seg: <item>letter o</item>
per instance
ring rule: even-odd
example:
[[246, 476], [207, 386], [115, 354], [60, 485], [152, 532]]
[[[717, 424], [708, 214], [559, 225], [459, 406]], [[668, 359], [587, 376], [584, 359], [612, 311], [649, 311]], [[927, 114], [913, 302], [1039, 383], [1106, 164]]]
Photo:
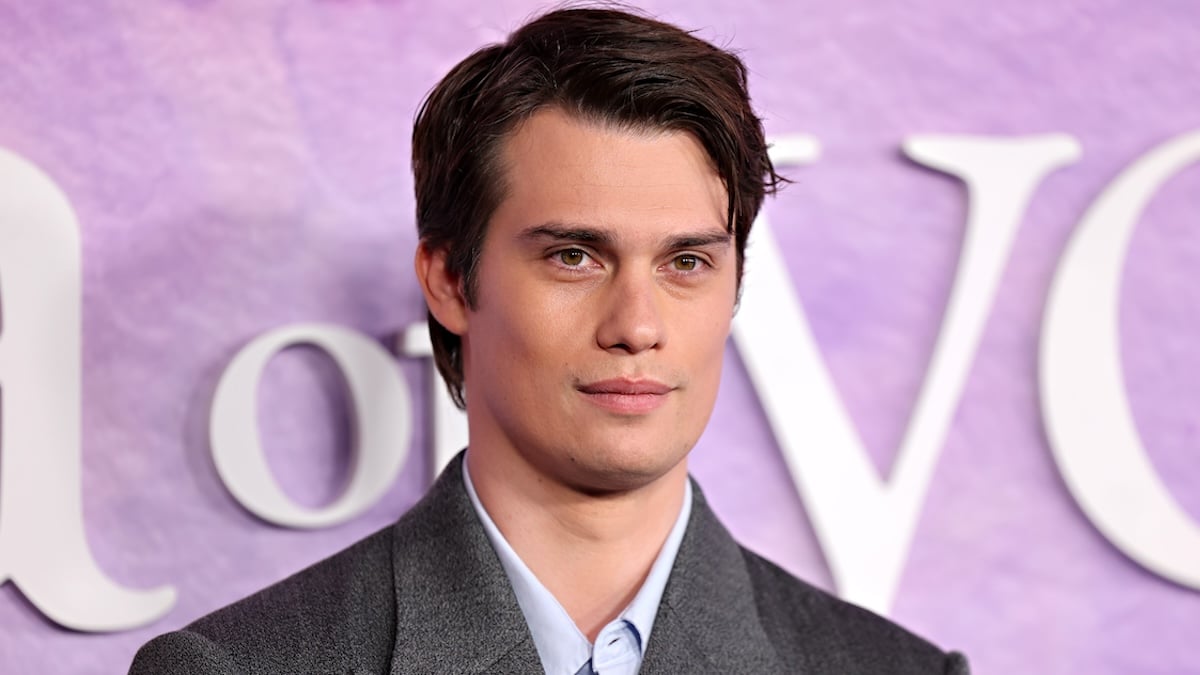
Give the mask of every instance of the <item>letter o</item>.
[[1118, 320], [1120, 278], [1129, 243], [1143, 209], [1165, 181], [1200, 158], [1200, 131], [1178, 136], [1149, 152], [1113, 180], [1085, 214], [1061, 260], [1046, 305], [1040, 348], [1039, 372], [1043, 416], [1054, 457], [1070, 491], [1088, 518], [1109, 541], [1145, 568], [1180, 584], [1200, 590], [1200, 527], [1193, 523], [1157, 475], [1140, 440], [1126, 394], [1119, 349]]
[[[264, 520], [292, 528], [321, 528], [347, 521], [373, 505], [391, 486], [408, 453], [412, 430], [411, 399], [407, 383], [397, 370], [395, 361], [377, 342], [344, 327], [325, 324], [295, 324], [270, 331], [253, 340], [238, 353], [222, 375], [215, 392], [210, 416], [210, 443], [214, 463], [223, 483], [239, 503]], [[273, 476], [261, 446], [257, 417], [257, 390], [261, 375], [270, 359], [286, 347], [305, 344], [319, 348], [333, 359], [347, 384], [354, 427], [353, 465], [347, 487], [333, 503], [315, 509], [296, 504], [284, 493]]]

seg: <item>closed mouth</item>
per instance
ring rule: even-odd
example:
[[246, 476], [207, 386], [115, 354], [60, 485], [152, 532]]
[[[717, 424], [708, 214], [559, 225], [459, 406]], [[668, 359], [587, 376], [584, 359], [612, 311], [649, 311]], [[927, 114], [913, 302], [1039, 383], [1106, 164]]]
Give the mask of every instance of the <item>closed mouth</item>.
[[670, 392], [675, 388], [658, 381], [649, 379], [630, 380], [630, 379], [619, 378], [600, 381], [582, 385], [577, 388], [585, 394], [647, 395], [664, 395]]
[[589, 402], [608, 412], [624, 416], [643, 415], [658, 409], [666, 401], [668, 396], [676, 388], [658, 381], [649, 379], [630, 379], [618, 378], [588, 383], [577, 387]]

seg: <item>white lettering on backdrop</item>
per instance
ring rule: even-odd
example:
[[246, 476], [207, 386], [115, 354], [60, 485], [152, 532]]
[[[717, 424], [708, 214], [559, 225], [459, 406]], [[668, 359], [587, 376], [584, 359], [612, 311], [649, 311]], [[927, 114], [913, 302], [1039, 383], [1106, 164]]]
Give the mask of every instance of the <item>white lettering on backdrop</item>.
[[85, 539], [81, 491], [81, 243], [77, 219], [65, 195], [47, 175], [23, 159], [0, 148], [0, 395], [0, 563], [0, 584], [11, 579], [36, 608], [58, 624], [80, 631], [126, 630], [157, 620], [173, 606], [176, 592], [170, 587], [134, 591], [117, 585], [98, 568]]
[[[210, 419], [210, 443], [216, 468], [227, 488], [242, 505], [263, 519], [281, 525], [300, 528], [328, 527], [359, 515], [381, 497], [392, 484], [408, 454], [412, 428], [409, 389], [393, 358], [374, 340], [338, 325], [296, 324], [271, 331], [253, 340], [238, 353], [222, 375], [215, 392]], [[307, 344], [321, 349], [334, 360], [347, 385], [356, 448], [352, 450], [353, 463], [348, 484], [333, 504], [311, 509], [294, 503], [282, 490], [274, 478], [261, 446], [257, 420], [257, 394], [260, 377], [270, 358], [288, 346]]]
[[[967, 230], [952, 291], [928, 371], [888, 481], [883, 480], [872, 463], [842, 403], [816, 343], [767, 218], [761, 215], [751, 233], [744, 296], [734, 324], [734, 338], [809, 514], [840, 595], [880, 613], [888, 612], [900, 577], [933, 470], [954, 413], [1015, 234], [1030, 198], [1045, 174], [1078, 158], [1078, 144], [1067, 136], [1054, 136], [998, 139], [956, 136], [917, 136], [905, 143], [905, 152], [915, 161], [962, 178], [969, 186], [970, 202]], [[809, 163], [816, 158], [815, 140], [807, 144], [794, 141], [775, 145], [774, 160], [780, 165]]]
[[453, 402], [432, 358], [433, 350], [427, 323], [417, 323], [406, 328], [400, 336], [398, 345], [400, 353], [414, 358], [428, 358], [430, 388], [428, 394], [431, 410], [430, 420], [433, 445], [433, 476], [438, 475], [457, 453], [468, 445], [468, 432], [466, 415]]
[[[921, 136], [910, 139], [904, 149], [915, 161], [964, 179], [971, 194], [967, 236], [934, 355], [889, 480], [882, 480], [867, 456], [822, 362], [766, 217], [756, 225], [745, 294], [733, 335], [813, 522], [842, 595], [882, 612], [889, 607], [927, 487], [1024, 207], [1046, 173], [1074, 161], [1079, 151], [1074, 139], [1062, 135], [1011, 139]], [[174, 604], [172, 588], [134, 591], [118, 587], [99, 572], [85, 544], [80, 496], [80, 270], [78, 226], [65, 197], [48, 178], [24, 161], [0, 150], [0, 365], [0, 387], [4, 387], [0, 448], [0, 580], [12, 579], [41, 611], [59, 624], [85, 631], [122, 630], [153, 621]], [[249, 343], [229, 365], [214, 397], [210, 431], [215, 462], [229, 490], [247, 509], [272, 522], [299, 527], [321, 527], [350, 519], [383, 495], [410, 449], [411, 413], [407, 384], [386, 352], [370, 338], [344, 328], [304, 324], [277, 329]], [[1043, 333], [1041, 374], [1046, 422], [1060, 468], [1088, 517], [1121, 549], [1153, 572], [1200, 589], [1200, 531], [1175, 504], [1147, 460], [1128, 413], [1116, 344], [1116, 289], [1130, 233], [1142, 208], [1166, 179], [1200, 155], [1200, 134], [1180, 137], [1149, 154], [1107, 188], [1084, 219], [1056, 279]], [[350, 483], [334, 505], [305, 510], [286, 499], [271, 474], [258, 441], [255, 392], [262, 370], [272, 355], [293, 344], [313, 344], [331, 356], [347, 380], [358, 440]], [[464, 420], [435, 378], [431, 389], [436, 466], [440, 468], [466, 440]], [[778, 138], [773, 155], [781, 165], [813, 162], [818, 145], [806, 135]], [[401, 350], [412, 357], [430, 354], [424, 323], [405, 330]]]
[[1188, 165], [1200, 161], [1200, 131], [1180, 136], [1149, 152], [1110, 183], [1084, 216], [1061, 260], [1044, 313], [1039, 372], [1043, 415], [1054, 455], [1065, 482], [1087, 516], [1109, 541], [1149, 570], [1187, 586], [1200, 589], [1200, 527], [1191, 520], [1158, 477], [1139, 439], [1126, 395], [1120, 356], [1118, 317], [1120, 279], [1126, 253], [1141, 212], [1164, 183]]

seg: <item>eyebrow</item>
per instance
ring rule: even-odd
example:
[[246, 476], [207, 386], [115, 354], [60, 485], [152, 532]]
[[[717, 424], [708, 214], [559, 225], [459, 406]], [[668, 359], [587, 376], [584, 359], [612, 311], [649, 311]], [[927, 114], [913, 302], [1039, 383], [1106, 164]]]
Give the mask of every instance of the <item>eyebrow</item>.
[[667, 248], [671, 249], [688, 248], [703, 248], [716, 246], [727, 249], [730, 245], [733, 235], [725, 231], [709, 231], [682, 235], [669, 239]]
[[521, 240], [530, 240], [549, 239], [559, 241], [566, 241], [601, 244], [610, 244], [614, 241], [612, 234], [606, 231], [588, 226], [554, 222], [551, 222], [525, 228], [516, 237]]
[[[516, 237], [521, 240], [530, 240], [549, 239], [557, 241], [574, 242], [602, 245], [612, 245], [615, 241], [613, 234], [606, 230], [584, 225], [552, 222], [529, 227], [521, 231]], [[723, 230], [707, 229], [702, 231], [679, 234], [666, 240], [666, 249], [718, 247], [726, 248], [731, 245], [733, 234]]]

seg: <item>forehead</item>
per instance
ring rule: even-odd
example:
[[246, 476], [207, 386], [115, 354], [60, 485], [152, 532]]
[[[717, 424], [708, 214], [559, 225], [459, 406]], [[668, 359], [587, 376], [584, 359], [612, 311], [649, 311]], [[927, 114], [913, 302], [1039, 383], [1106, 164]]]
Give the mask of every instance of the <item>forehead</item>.
[[502, 145], [501, 161], [505, 193], [493, 219], [493, 226], [509, 224], [517, 228], [547, 221], [587, 223], [635, 236], [677, 227], [726, 229], [726, 191], [702, 145], [687, 132], [624, 128], [580, 119], [553, 107], [532, 114]]

